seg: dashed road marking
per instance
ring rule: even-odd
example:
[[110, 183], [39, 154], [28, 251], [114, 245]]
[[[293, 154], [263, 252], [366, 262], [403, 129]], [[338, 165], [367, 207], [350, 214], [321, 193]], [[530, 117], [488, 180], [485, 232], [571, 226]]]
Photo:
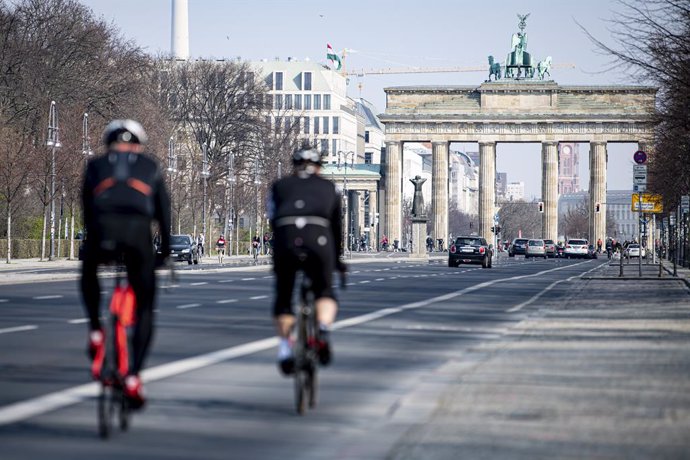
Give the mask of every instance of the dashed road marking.
[[0, 329], [0, 334], [26, 331], [38, 329], [38, 326], [34, 325], [24, 325], [26, 326], [21, 326], [2, 329]]
[[350, 283], [346, 283], [346, 286], [353, 286], [357, 283], [352, 282], [348, 282]]
[[374, 281], [383, 281], [386, 279], [382, 278], [378, 278]]
[[43, 300], [58, 299], [64, 297], [61, 295], [47, 295], [43, 296], [36, 296], [32, 298], [35, 300]]
[[366, 284], [371, 282], [369, 280], [366, 280], [358, 282], [361, 284]]
[[238, 301], [238, 299], [224, 299], [222, 300], [218, 300], [217, 303], [220, 304], [234, 303]]
[[67, 322], [70, 324], [80, 324], [85, 323], [89, 321], [88, 318], [78, 318], [80, 319], [76, 319], [70, 320]]
[[195, 283], [190, 283], [191, 286], [197, 286], [209, 284], [206, 282], [193, 282]]
[[9, 299], [0, 299], [0, 303], [5, 303], [9, 301]]
[[266, 295], [262, 295], [258, 296], [254, 296], [250, 297], [250, 300], [258, 300], [268, 298], [268, 296]]
[[222, 283], [229, 283], [235, 281], [233, 280], [220, 280], [217, 282]]
[[194, 303], [190, 304], [180, 305], [175, 308], [179, 309], [186, 309], [199, 307], [202, 305], [199, 303]]
[[246, 278], [240, 279], [243, 281], [252, 281], [256, 279], [257, 278], [249, 277], [251, 278]]

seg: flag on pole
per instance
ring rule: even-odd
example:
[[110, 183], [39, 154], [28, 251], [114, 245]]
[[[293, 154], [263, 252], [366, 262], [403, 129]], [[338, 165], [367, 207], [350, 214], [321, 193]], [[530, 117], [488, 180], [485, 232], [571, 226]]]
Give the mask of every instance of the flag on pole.
[[335, 70], [340, 70], [342, 66], [341, 60], [340, 58], [334, 51], [330, 44], [327, 44], [327, 59], [329, 59], [333, 64], [331, 65], [336, 66], [337, 62], [337, 66]]

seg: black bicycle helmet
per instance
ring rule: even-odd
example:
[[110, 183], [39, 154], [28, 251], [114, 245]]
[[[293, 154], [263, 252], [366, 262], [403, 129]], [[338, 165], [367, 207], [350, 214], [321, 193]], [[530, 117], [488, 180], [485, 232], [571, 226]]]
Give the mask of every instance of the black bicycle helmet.
[[321, 155], [318, 151], [313, 148], [303, 148], [305, 147], [295, 150], [292, 156], [292, 160], [294, 165], [299, 165], [307, 163], [310, 163], [318, 165], [322, 165], [322, 160]]
[[103, 143], [107, 146], [115, 142], [125, 142], [141, 144], [145, 144], [147, 141], [147, 135], [140, 123], [130, 119], [118, 119], [110, 122], [106, 127], [103, 134]]

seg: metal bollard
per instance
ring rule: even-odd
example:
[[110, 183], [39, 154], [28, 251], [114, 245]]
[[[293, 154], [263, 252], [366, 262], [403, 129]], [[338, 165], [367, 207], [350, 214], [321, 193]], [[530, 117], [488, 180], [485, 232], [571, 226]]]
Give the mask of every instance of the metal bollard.
[[619, 266], [620, 266], [619, 277], [623, 277], [623, 256], [621, 252], [619, 260], [620, 261]]

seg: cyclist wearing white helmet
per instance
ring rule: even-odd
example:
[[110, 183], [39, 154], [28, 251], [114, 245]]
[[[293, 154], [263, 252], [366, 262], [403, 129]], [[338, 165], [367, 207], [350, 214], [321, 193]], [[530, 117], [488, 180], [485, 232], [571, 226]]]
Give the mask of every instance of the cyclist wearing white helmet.
[[82, 271], [81, 290], [89, 321], [89, 351], [94, 361], [94, 378], [99, 365], [97, 361], [103, 357], [104, 335], [100, 319], [100, 289], [97, 273], [98, 264], [122, 259], [126, 267], [129, 282], [135, 294], [137, 311], [133, 339], [133, 361], [125, 381], [125, 392], [133, 408], [141, 407], [144, 401], [139, 373], [146, 357], [152, 337], [153, 323], [153, 306], [155, 294], [155, 256], [152, 250], [151, 224], [154, 220], [158, 223], [161, 241], [161, 252], [164, 259], [169, 255], [170, 227], [170, 201], [164, 179], [156, 160], [144, 152], [144, 145], [147, 141], [146, 133], [140, 124], [133, 120], [116, 120], [108, 124], [103, 135], [103, 141], [107, 148], [106, 153], [89, 161], [86, 167], [82, 192], [84, 218], [87, 235]]
[[273, 315], [280, 342], [278, 353], [279, 368], [286, 375], [294, 372], [294, 360], [289, 337], [295, 322], [291, 302], [296, 272], [301, 269], [311, 279], [320, 330], [319, 357], [322, 365], [330, 364], [331, 352], [329, 337], [329, 329], [337, 314], [337, 303], [332, 290], [332, 274], [335, 269], [345, 273], [346, 268], [340, 259], [342, 234], [341, 223], [341, 197], [332, 182], [320, 177], [321, 155], [313, 148], [306, 146], [295, 151], [293, 155], [293, 174], [277, 181], [272, 186], [269, 201], [269, 215], [274, 233], [273, 261], [276, 278], [276, 295], [273, 310]]

